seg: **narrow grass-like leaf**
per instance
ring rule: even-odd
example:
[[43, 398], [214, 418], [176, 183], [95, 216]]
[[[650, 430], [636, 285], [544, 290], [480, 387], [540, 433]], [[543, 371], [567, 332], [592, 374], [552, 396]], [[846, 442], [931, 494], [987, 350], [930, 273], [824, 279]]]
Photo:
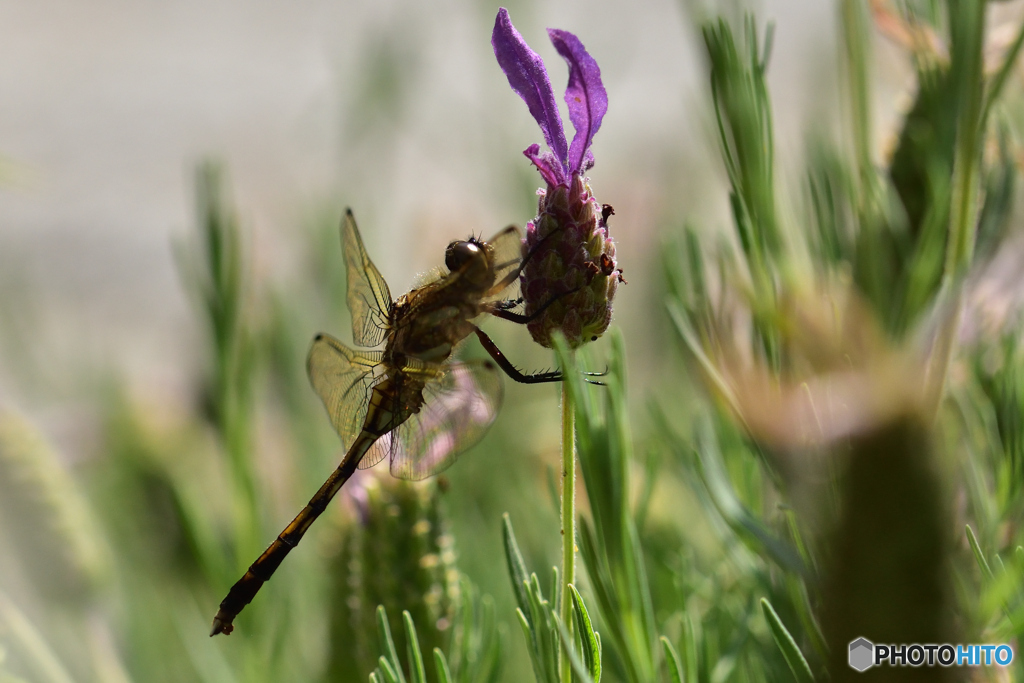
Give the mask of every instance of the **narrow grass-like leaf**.
[[549, 587], [550, 591], [549, 593], [550, 597], [549, 602], [553, 605], [560, 605], [560, 594], [561, 586], [559, 574], [559, 570], [557, 566], [552, 566], [552, 574], [551, 583]]
[[683, 306], [675, 301], [669, 301], [666, 305], [669, 315], [680, 338], [704, 375], [704, 379], [730, 407], [734, 414], [738, 416], [742, 415], [738, 400], [728, 382], [705, 351], [700, 342], [699, 337], [687, 315]]
[[552, 622], [553, 616], [550, 602], [544, 599], [537, 575], [532, 573], [528, 585], [528, 593], [533, 614], [533, 632], [534, 640], [543, 669], [546, 673], [545, 680], [553, 683], [558, 680], [558, 635], [552, 631]]
[[434, 660], [438, 683], [453, 683], [452, 676], [447, 661], [443, 652], [438, 648], [434, 648], [433, 652]]
[[671, 683], [683, 683], [683, 678], [680, 666], [678, 655], [669, 641], [666, 637], [661, 636], [660, 640], [662, 644], [665, 655], [666, 666], [670, 677]]
[[569, 587], [573, 605], [573, 611], [576, 624], [576, 631], [580, 637], [585, 665], [595, 683], [599, 683], [601, 678], [602, 666], [599, 640], [593, 628], [589, 614], [583, 601], [577, 589], [571, 583]]
[[533, 667], [535, 679], [539, 683], [545, 682], [548, 680], [544, 672], [544, 667], [539, 655], [536, 645], [536, 639], [532, 631], [528, 620], [522, 609], [517, 608], [516, 613], [526, 641], [527, 647]]
[[376, 671], [375, 671], [370, 673], [369, 678], [369, 683], [386, 683], [380, 675], [379, 677]]
[[726, 472], [713, 427], [707, 418], [698, 423], [696, 451], [700, 462], [702, 479], [712, 500], [722, 517], [755, 552], [767, 554], [784, 569], [800, 575], [807, 575], [809, 571], [794, 548], [771, 533], [750, 511], [737, 496]]
[[561, 646], [560, 650], [562, 654], [568, 657], [572, 669], [583, 683], [596, 683], [592, 678], [584, 661], [580, 659], [579, 654], [574, 650], [573, 643], [574, 637], [556, 615], [552, 614], [557, 638]]
[[970, 525], [968, 523], [966, 530], [968, 541], [976, 560], [986, 579], [990, 581], [994, 579], [993, 573], [987, 561], [975, 535]]
[[682, 643], [683, 649], [683, 664], [686, 676], [685, 680], [695, 682], [699, 679], [699, 657], [698, 638], [697, 631], [700, 626], [695, 626], [692, 617], [688, 614], [684, 614], [682, 625], [683, 629]]
[[387, 683], [402, 683], [404, 680], [400, 666], [395, 667], [383, 656], [381, 656], [378, 661], [378, 665], [386, 682]]
[[641, 641], [642, 645], [639, 655], [645, 658], [644, 664], [652, 676], [654, 671], [653, 650], [651, 643], [655, 643], [656, 633], [654, 611], [646, 569], [643, 557], [643, 552], [636, 528], [631, 518], [627, 518], [624, 522], [626, 536], [626, 546], [629, 550], [629, 557], [632, 561], [632, 566], [627, 567], [628, 575], [632, 580], [631, 589], [633, 600], [633, 604], [640, 608], [640, 625], [643, 629]]
[[1012, 44], [1005, 54], [1003, 61], [995, 75], [990, 80], [985, 95], [985, 101], [981, 119], [983, 123], [986, 121], [992, 106], [998, 98], [1007, 79], [1012, 72], [1024, 43], [1024, 23], [1022, 23]]
[[[385, 653], [388, 661], [390, 659], [390, 671], [396, 675], [396, 680], [402, 683], [406, 683], [400, 662], [398, 658], [397, 651], [389, 626], [386, 611], [383, 605], [378, 605], [376, 613], [377, 618], [378, 634], [381, 648]], [[387, 676], [388, 671], [382, 664], [382, 668]], [[385, 657], [381, 656], [381, 663], [385, 662]]]
[[768, 600], [763, 597], [760, 602], [762, 610], [771, 630], [774, 639], [781, 651], [798, 683], [813, 683], [813, 677], [807, 662], [793, 638]]
[[517, 603], [520, 609], [526, 617], [532, 628], [533, 623], [530, 619], [530, 603], [528, 598], [526, 585], [528, 581], [528, 576], [523, 558], [515, 538], [509, 515], [506, 511], [503, 515], [503, 536], [506, 559]]
[[480, 599], [480, 615], [479, 640], [480, 646], [478, 651], [476, 663], [471, 681], [467, 674], [464, 683], [494, 683], [500, 675], [503, 651], [503, 633], [499, 631], [496, 622], [496, 612], [493, 601], [488, 595]]
[[407, 636], [407, 653], [412, 683], [426, 683], [426, 676], [424, 663], [421, 650], [419, 644], [415, 625], [409, 612], [403, 610], [403, 620]]
[[[597, 598], [600, 613], [605, 615], [604, 622], [617, 652], [626, 652], [628, 645], [624, 622], [618, 617], [622, 612], [619, 598], [616, 592], [616, 586], [605, 563], [598, 554], [599, 550], [592, 527], [583, 519], [580, 524], [580, 549], [591, 580], [591, 586]], [[626, 657], [625, 664], [630, 671], [629, 680], [639, 680], [639, 675], [635, 670], [631, 659]]]

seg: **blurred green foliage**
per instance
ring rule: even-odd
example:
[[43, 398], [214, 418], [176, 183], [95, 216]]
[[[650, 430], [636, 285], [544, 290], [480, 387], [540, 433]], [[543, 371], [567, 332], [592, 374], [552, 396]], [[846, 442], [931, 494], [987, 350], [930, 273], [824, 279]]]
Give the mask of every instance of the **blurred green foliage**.
[[[685, 682], [846, 680], [854, 675], [845, 662], [846, 643], [857, 635], [881, 642], [1008, 642], [1024, 635], [1024, 360], [1019, 317], [986, 314], [1014, 307], [980, 300], [976, 284], [1018, 234], [1019, 89], [1011, 76], [1024, 30], [1001, 52], [986, 48], [985, 1], [906, 2], [886, 17], [918, 40], [905, 45], [917, 86], [885, 156], [875, 149], [871, 78], [876, 31], [866, 2], [840, 0], [846, 108], [841, 128], [810, 135], [802, 197], [781, 197], [768, 82], [772, 31], [748, 16], [739, 27], [718, 18], [702, 23], [713, 117], [728, 184], [731, 227], [718, 236], [690, 223], [670, 238], [662, 256], [668, 318], [682, 365], [664, 367], [665, 385], [654, 398], [629, 396], [625, 357], [630, 330], [612, 334], [605, 387], [588, 385], [579, 370], [604, 364], [588, 353], [558, 355], [575, 408], [581, 491], [578, 543], [582, 569], [570, 589], [572, 624], [559, 618], [559, 572], [547, 573], [561, 539], [542, 460], [554, 464], [540, 415], [557, 413], [552, 392], [509, 405], [490, 436], [440, 484], [406, 484], [361, 474], [240, 618], [231, 638], [206, 638], [218, 599], [336, 464], [338, 443], [307, 384], [302, 361], [313, 332], [346, 325], [335, 211], [312, 213], [300, 236], [304, 277], [285, 283], [258, 281], [223, 169], [208, 163], [197, 171], [197, 229], [176, 247], [180, 269], [204, 332], [191, 403], [179, 409], [145, 403], [112, 379], [97, 392], [97, 458], [71, 466], [26, 418], [0, 412], [0, 543], [16, 552], [0, 554], [0, 682], [31, 681], [351, 681], [467, 683], [562, 680], [559, 659], [569, 658], [574, 681]], [[406, 45], [383, 40], [363, 85], [366, 114], [350, 132], [355, 137], [398, 110], [412, 66]], [[942, 681], [952, 670], [881, 670], [882, 674]]]

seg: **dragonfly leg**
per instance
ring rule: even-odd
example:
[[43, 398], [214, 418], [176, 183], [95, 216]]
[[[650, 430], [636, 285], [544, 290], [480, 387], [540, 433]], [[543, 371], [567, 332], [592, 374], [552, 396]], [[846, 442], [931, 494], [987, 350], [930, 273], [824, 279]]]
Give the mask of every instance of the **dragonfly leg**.
[[508, 376], [515, 381], [526, 384], [553, 382], [561, 381], [562, 377], [561, 372], [553, 371], [531, 374], [524, 374], [513, 365], [504, 355], [489, 336], [479, 328], [474, 326], [474, 331], [485, 349]]
[[564, 228], [562, 226], [558, 226], [542, 238], [522, 259], [514, 270], [508, 274], [492, 288], [492, 292], [496, 293], [501, 291], [510, 285], [519, 277], [522, 270], [526, 265], [539, 250], [542, 245], [549, 239]]
[[579, 287], [550, 297], [546, 302], [535, 311], [528, 315], [513, 312], [504, 306], [490, 306], [486, 312], [490, 313], [496, 317], [510, 321], [519, 324], [527, 324], [541, 315], [545, 312], [547, 308], [560, 298], [579, 291]]
[[363, 431], [341, 463], [303, 509], [249, 568], [240, 580], [235, 583], [220, 605], [212, 624], [211, 637], [220, 633], [229, 634], [233, 631], [233, 620], [252, 600], [265, 582], [269, 580], [292, 548], [296, 547], [309, 527], [322, 513], [341, 487], [354, 473], [362, 457], [377, 438]]
[[492, 304], [496, 310], [510, 310], [518, 306], [523, 303], [524, 299], [520, 297], [515, 299], [509, 299], [497, 301]]

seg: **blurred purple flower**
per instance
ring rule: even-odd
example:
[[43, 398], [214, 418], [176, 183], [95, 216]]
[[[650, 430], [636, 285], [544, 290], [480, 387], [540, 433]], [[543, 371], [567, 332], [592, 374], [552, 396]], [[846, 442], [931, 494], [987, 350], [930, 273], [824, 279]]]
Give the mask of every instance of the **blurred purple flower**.
[[528, 326], [535, 341], [550, 348], [552, 331], [561, 330], [573, 349], [605, 332], [611, 319], [611, 302], [622, 273], [614, 264], [615, 247], [608, 235], [607, 219], [613, 212], [610, 206], [601, 206], [594, 198], [583, 174], [593, 166], [594, 158], [589, 148], [607, 110], [607, 97], [598, 66], [575, 35], [563, 30], [548, 29], [549, 38], [569, 67], [569, 79], [564, 98], [576, 134], [568, 145], [547, 71], [541, 57], [532, 51], [512, 24], [506, 9], [500, 8], [491, 37], [495, 55], [513, 90], [524, 100], [541, 129], [549, 149], [542, 151], [539, 144], [533, 144], [523, 152], [538, 169], [548, 188], [541, 190], [537, 217], [527, 224], [527, 235], [522, 247], [524, 256], [532, 254], [522, 270], [521, 284], [527, 316], [545, 305], [553, 295], [560, 297]]

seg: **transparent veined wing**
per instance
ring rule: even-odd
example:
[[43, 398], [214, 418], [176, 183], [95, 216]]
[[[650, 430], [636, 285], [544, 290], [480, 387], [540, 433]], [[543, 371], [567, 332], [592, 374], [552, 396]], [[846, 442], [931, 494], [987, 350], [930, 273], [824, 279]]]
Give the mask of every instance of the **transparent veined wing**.
[[352, 317], [353, 339], [356, 346], [371, 348], [379, 346], [385, 337], [393, 303], [387, 284], [367, 254], [351, 210], [346, 210], [342, 228], [342, 237], [344, 256], [346, 265], [347, 293], [347, 303]]
[[418, 412], [377, 441], [363, 460], [379, 461], [386, 456], [390, 457], [390, 471], [393, 476], [404, 479], [419, 480], [441, 472], [453, 463], [459, 454], [479, 441], [493, 422], [500, 407], [503, 395], [500, 373], [494, 363], [489, 360], [472, 360], [433, 366], [433, 376], [425, 382], [422, 391], [422, 404]]
[[492, 255], [495, 272], [495, 289], [487, 295], [486, 300], [491, 300], [513, 296], [518, 292], [518, 270], [522, 257], [522, 236], [517, 226], [511, 225], [499, 232], [486, 242], [492, 248]]
[[372, 386], [382, 372], [382, 351], [354, 351], [330, 335], [322, 333], [315, 337], [307, 358], [307, 372], [314, 390], [321, 399], [329, 415], [332, 424], [342, 440], [346, 452], [362, 428], [366, 414], [369, 396]]

